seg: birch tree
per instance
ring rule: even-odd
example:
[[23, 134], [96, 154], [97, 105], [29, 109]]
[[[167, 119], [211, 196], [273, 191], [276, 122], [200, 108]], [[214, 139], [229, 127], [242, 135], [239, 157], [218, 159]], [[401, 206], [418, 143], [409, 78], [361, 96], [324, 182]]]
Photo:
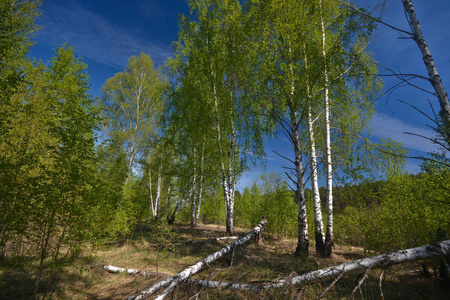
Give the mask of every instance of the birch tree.
[[148, 147], [145, 154], [146, 158], [144, 163], [143, 163], [145, 175], [143, 178], [146, 182], [146, 186], [148, 190], [148, 203], [147, 210], [152, 217], [158, 217], [161, 209], [162, 195], [164, 186], [163, 181], [170, 181], [170, 168], [172, 167], [174, 158], [172, 154], [173, 150], [170, 143], [164, 138], [154, 139], [153, 145]]
[[325, 252], [330, 255], [333, 242], [333, 200], [332, 196], [333, 178], [333, 172], [331, 152], [331, 144], [330, 113], [329, 84], [327, 54], [326, 49], [326, 37], [325, 24], [323, 16], [324, 12], [322, 5], [322, 0], [319, 0], [320, 20], [322, 39], [322, 54], [323, 60], [324, 98], [325, 129], [325, 138], [326, 160], [326, 175], [327, 211], [327, 215], [326, 246]]
[[[252, 74], [265, 74], [265, 77], [253, 77], [260, 90], [264, 91], [258, 101], [267, 117], [266, 122], [271, 122], [288, 137], [294, 149], [294, 159], [289, 161], [294, 164], [293, 173], [288, 175], [293, 183], [299, 210], [298, 222], [299, 234], [296, 253], [308, 253], [309, 239], [307, 235], [307, 225], [304, 194], [305, 185], [303, 159], [309, 152], [312, 186], [314, 191], [316, 242], [318, 252], [330, 253], [332, 242], [332, 182], [331, 129], [332, 111], [346, 112], [337, 116], [342, 119], [353, 119], [334, 123], [336, 128], [345, 125], [343, 131], [353, 131], [352, 126], [361, 112], [370, 111], [369, 100], [377, 90], [369, 91], [376, 86], [376, 81], [363, 76], [372, 66], [367, 58], [362, 40], [371, 33], [373, 26], [364, 19], [358, 19], [351, 11], [337, 5], [332, 1], [304, 1], [300, 3], [292, 1], [255, 1], [250, 4], [255, 26], [251, 40], [253, 44], [250, 48], [255, 50], [251, 54]], [[327, 227], [327, 251], [323, 248], [323, 233], [317, 182], [317, 167], [316, 146], [317, 136], [324, 138], [324, 153], [327, 178], [328, 201], [327, 208], [328, 218]], [[313, 130], [315, 122], [323, 128], [323, 132]], [[331, 97], [337, 98], [331, 103]]]
[[[201, 125], [212, 129], [204, 132], [207, 143], [213, 143], [215, 150], [206, 152], [205, 157], [212, 157], [216, 162], [225, 202], [227, 234], [233, 234], [234, 199], [237, 179], [246, 166], [247, 153], [252, 152], [257, 155], [262, 152], [261, 134], [254, 125], [255, 120], [252, 116], [243, 88], [243, 82], [245, 71], [245, 64], [242, 53], [242, 9], [240, 3], [234, 0], [224, 1], [190, 1], [189, 5], [195, 20], [183, 17], [180, 26], [180, 34], [176, 50], [176, 59], [172, 62], [178, 69], [178, 88], [184, 90], [189, 100], [199, 104], [196, 109], [203, 113]], [[193, 116], [199, 116], [197, 111]]]
[[[311, 85], [309, 81], [309, 76], [306, 74], [306, 86], [307, 108], [307, 126], [309, 142], [310, 172], [311, 184], [313, 200], [314, 218], [314, 228], [315, 236], [316, 252], [323, 255], [325, 254], [325, 236], [324, 231], [320, 196], [318, 180], [318, 166], [316, 150], [316, 139], [314, 131], [314, 124], [320, 116], [316, 117], [313, 121], [312, 110], [312, 104]], [[308, 75], [308, 61], [306, 51], [306, 46], [304, 46], [305, 50], [305, 56], [304, 61], [306, 72]]]
[[147, 54], [141, 53], [139, 57], [131, 56], [124, 71], [116, 74], [111, 78], [107, 80], [102, 89], [103, 95], [101, 99], [102, 109], [102, 113], [104, 117], [104, 130], [107, 137], [121, 152], [126, 154], [127, 160], [127, 172], [125, 184], [129, 182], [137, 159], [141, 157], [144, 149], [148, 146], [151, 140], [157, 133], [157, 121], [162, 109], [162, 103], [160, 96], [163, 83], [159, 77], [158, 73], [153, 68], [153, 62]]
[[374, 27], [373, 22], [367, 18], [359, 16], [344, 6], [337, 5], [335, 1], [322, 1], [318, 3], [319, 8], [320, 50], [322, 75], [320, 82], [321, 87], [319, 93], [323, 99], [323, 117], [322, 122], [324, 142], [323, 149], [325, 160], [326, 188], [326, 202], [327, 224], [324, 254], [331, 255], [333, 240], [333, 189], [334, 165], [337, 159], [332, 154], [332, 144], [338, 156], [354, 147], [356, 140], [348, 137], [342, 139], [342, 134], [358, 136], [365, 130], [374, 111], [373, 101], [380, 89], [380, 83], [377, 77], [365, 76], [375, 71], [375, 66], [366, 50], [367, 45]]
[[259, 2], [253, 1], [251, 5], [250, 18], [254, 20], [252, 37], [250, 49], [254, 49], [251, 54], [252, 74], [264, 74], [265, 77], [253, 77], [261, 92], [259, 102], [264, 110], [264, 114], [268, 116], [267, 121], [280, 129], [288, 138], [292, 144], [294, 151], [294, 159], [290, 160], [294, 166], [292, 175], [288, 174], [294, 184], [295, 200], [298, 206], [298, 238], [296, 254], [308, 253], [309, 243], [307, 215], [306, 214], [304, 167], [303, 160], [305, 152], [306, 141], [303, 137], [302, 130], [308, 105], [306, 87], [304, 82], [313, 83], [315, 78], [311, 76], [307, 80], [304, 70], [305, 46], [306, 40], [311, 37], [307, 29], [308, 9], [305, 9], [309, 2], [295, 3], [291, 1], [267, 1]]
[[434, 89], [440, 105], [440, 116], [444, 126], [444, 135], [448, 143], [450, 143], [450, 107], [448, 95], [443, 85], [442, 80], [439, 75], [431, 53], [422, 33], [422, 31], [411, 0], [402, 0], [405, 11], [407, 14], [407, 19], [412, 31], [414, 41], [416, 42], [421, 52], [425, 66], [426, 66], [430, 80], [430, 82]]

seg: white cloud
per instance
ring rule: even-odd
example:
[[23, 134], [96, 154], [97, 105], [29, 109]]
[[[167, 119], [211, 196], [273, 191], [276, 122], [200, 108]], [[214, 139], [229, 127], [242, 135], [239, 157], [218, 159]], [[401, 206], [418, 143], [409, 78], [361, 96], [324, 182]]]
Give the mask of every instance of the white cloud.
[[39, 32], [37, 37], [40, 43], [44, 43], [52, 47], [56, 47], [66, 43], [74, 48], [81, 56], [109, 66], [123, 68], [127, 63], [128, 58], [132, 55], [137, 55], [142, 51], [147, 52], [152, 58], [156, 65], [160, 64], [168, 58], [171, 54], [170, 46], [152, 43], [136, 36], [115, 24], [109, 20], [93, 12], [87, 10], [71, 1], [57, 2], [53, 2], [49, 1], [44, 8], [43, 14], [38, 23], [45, 27]]
[[[372, 121], [373, 131], [373, 135], [377, 137], [386, 139], [389, 138], [393, 139], [403, 144], [407, 148], [427, 152], [437, 151], [438, 149], [437, 145], [426, 139], [419, 136], [431, 138], [437, 136], [433, 130], [425, 128], [421, 128], [417, 126], [406, 123], [398, 119], [394, 118], [382, 113], [379, 113], [373, 117]], [[408, 134], [404, 132], [414, 133], [415, 135]]]

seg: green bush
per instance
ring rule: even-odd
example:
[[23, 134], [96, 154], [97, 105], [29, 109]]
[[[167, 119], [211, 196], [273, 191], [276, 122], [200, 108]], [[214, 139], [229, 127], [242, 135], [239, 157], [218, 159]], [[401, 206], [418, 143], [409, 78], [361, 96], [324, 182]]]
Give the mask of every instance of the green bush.
[[361, 199], [351, 204], [337, 214], [335, 220], [337, 242], [342, 242], [354, 245], [363, 246], [370, 250], [384, 252], [423, 245], [432, 242], [430, 233], [435, 233], [439, 228], [450, 231], [450, 217], [448, 213], [450, 206], [449, 196], [450, 186], [448, 170], [437, 173], [421, 173], [417, 175], [401, 175], [391, 178], [384, 183], [377, 197], [373, 198], [371, 202]]

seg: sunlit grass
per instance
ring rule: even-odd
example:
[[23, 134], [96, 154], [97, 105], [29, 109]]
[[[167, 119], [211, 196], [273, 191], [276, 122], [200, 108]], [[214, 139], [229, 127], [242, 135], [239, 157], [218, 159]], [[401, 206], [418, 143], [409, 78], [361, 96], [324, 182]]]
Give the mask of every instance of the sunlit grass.
[[[167, 276], [171, 276], [196, 263], [226, 245], [230, 241], [215, 241], [207, 238], [222, 236], [225, 230], [221, 227], [204, 225], [194, 231], [187, 226], [176, 225], [159, 232], [160, 226], [145, 225], [138, 227], [132, 239], [104, 240], [98, 248], [93, 251], [86, 249], [73, 266], [66, 268], [58, 288], [53, 295], [53, 299], [123, 299]], [[261, 285], [296, 276], [303, 273], [357, 259], [363, 258], [363, 248], [337, 245], [331, 258], [323, 258], [314, 254], [314, 245], [311, 245], [311, 255], [304, 258], [293, 256], [297, 240], [281, 237], [267, 236], [265, 243], [251, 244], [236, 248], [233, 261], [230, 254], [210, 265], [210, 267], [193, 276], [193, 278], [206, 278], [210, 280], [245, 283], [253, 285]], [[386, 299], [444, 299], [448, 289], [441, 288], [436, 278], [425, 278], [421, 274], [408, 272], [422, 267], [420, 262], [391, 267], [386, 271], [383, 283], [383, 291]], [[333, 280], [332, 279], [305, 286], [289, 286], [279, 289], [259, 292], [247, 291], [235, 291], [203, 288], [194, 284], [183, 284], [176, 292], [174, 299], [188, 299], [198, 293], [200, 299], [316, 299]], [[3, 261], [0, 267], [0, 299], [30, 299], [29, 284], [32, 289], [33, 279], [25, 261]], [[358, 274], [344, 276], [322, 299], [347, 299], [359, 280]], [[380, 299], [379, 278], [380, 270], [372, 270], [362, 286], [355, 294], [356, 299], [374, 299]], [[144, 277], [139, 275], [117, 274], [108, 273], [98, 264], [104, 264], [127, 268], [157, 272], [159, 277]], [[202, 240], [198, 243], [173, 244], [173, 242]], [[156, 245], [166, 243], [166, 247]], [[237, 230], [242, 235], [244, 230]]]

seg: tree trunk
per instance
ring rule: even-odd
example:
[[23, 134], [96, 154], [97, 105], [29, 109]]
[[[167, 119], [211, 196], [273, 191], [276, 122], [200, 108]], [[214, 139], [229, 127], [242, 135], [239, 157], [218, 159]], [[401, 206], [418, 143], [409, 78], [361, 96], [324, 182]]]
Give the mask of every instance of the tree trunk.
[[321, 255], [325, 255], [325, 240], [321, 207], [321, 201], [319, 191], [318, 180], [317, 165], [315, 143], [315, 139], [313, 129], [313, 123], [311, 115], [311, 109], [309, 106], [308, 113], [308, 129], [310, 141], [310, 160], [311, 178], [311, 182], [313, 197], [314, 218], [315, 232], [316, 252]]
[[413, 31], [414, 39], [418, 46], [422, 54], [424, 63], [427, 69], [431, 84], [435, 90], [440, 104], [440, 114], [444, 127], [444, 136], [450, 145], [450, 107], [448, 95], [444, 87], [441, 79], [437, 71], [433, 58], [429, 49], [422, 34], [421, 28], [418, 20], [411, 0], [402, 0], [404, 8], [407, 13], [409, 17], [409, 22], [411, 27]]
[[[229, 164], [229, 168], [227, 176], [228, 186], [228, 201], [226, 211], [227, 209], [226, 222], [226, 233], [229, 237], [230, 236], [234, 234], [234, 211], [235, 189], [235, 184], [232, 165], [233, 163], [231, 159], [229, 158], [230, 159]], [[234, 154], [234, 145], [232, 145], [233, 150], [231, 150]]]
[[150, 271], [145, 271], [133, 269], [122, 268], [110, 265], [101, 265], [102, 268], [107, 271], [111, 273], [126, 273], [131, 275], [135, 275], [137, 274], [145, 277], [149, 276], [154, 277], [161, 276], [162, 274]]
[[162, 178], [162, 167], [163, 169], [162, 160], [158, 170], [158, 175], [157, 188], [157, 192], [155, 202], [155, 208], [153, 212], [153, 216], [156, 217], [158, 216], [160, 203], [161, 194]]
[[[309, 244], [308, 227], [306, 209], [306, 204], [304, 192], [305, 186], [304, 179], [303, 156], [301, 148], [301, 142], [299, 134], [300, 121], [298, 118], [294, 103], [295, 92], [294, 69], [294, 64], [292, 61], [289, 66], [291, 78], [291, 88], [288, 103], [290, 118], [290, 123], [291, 129], [290, 138], [294, 148], [295, 161], [294, 161], [296, 177], [295, 182], [295, 200], [298, 206], [298, 240], [295, 255], [309, 255]], [[291, 49], [289, 46], [289, 55], [292, 55]]]
[[184, 270], [176, 275], [165, 279], [140, 292], [136, 295], [127, 299], [132, 300], [144, 299], [150, 296], [162, 288], [167, 287], [156, 299], [163, 299], [174, 288], [188, 278], [197, 273], [216, 260], [223, 257], [233, 249], [238, 246], [242, 245], [249, 241], [253, 238], [257, 238], [259, 233], [263, 231], [263, 229], [267, 222], [268, 221], [264, 218], [256, 227], [245, 236], [231, 243], [220, 250], [208, 256], [204, 259], [196, 264], [189, 267]]
[[397, 251], [372, 257], [361, 259], [322, 269], [309, 272], [289, 279], [279, 280], [275, 283], [258, 286], [246, 284], [211, 281], [197, 281], [196, 283], [203, 286], [217, 288], [215, 287], [229, 288], [233, 290], [248, 289], [258, 292], [264, 290], [278, 288], [282, 288], [291, 285], [298, 285], [302, 286], [332, 277], [339, 277], [345, 274], [353, 273], [364, 270], [369, 270], [377, 268], [385, 269], [391, 266], [414, 261], [443, 257], [450, 255], [450, 240], [445, 241], [420, 247]]
[[194, 148], [193, 161], [194, 166], [193, 168], [193, 172], [191, 194], [191, 228], [192, 228], [196, 227], [195, 222], [196, 202], [196, 183], [197, 185], [196, 178], [196, 148]]
[[127, 185], [132, 174], [132, 170], [134, 162], [134, 159], [136, 151], [132, 144], [130, 154], [127, 165], [127, 171], [125, 180], [124, 185]]
[[325, 241], [325, 254], [330, 256], [332, 252], [333, 240], [333, 196], [332, 192], [333, 176], [331, 146], [331, 137], [329, 93], [329, 87], [328, 68], [326, 50], [326, 36], [324, 20], [323, 21], [322, 1], [320, 0], [319, 4], [321, 12], [320, 12], [322, 36], [322, 53], [324, 64], [324, 78], [325, 82], [324, 91], [324, 99], [325, 121], [326, 156], [326, 179], [327, 207], [327, 225]]
[[295, 196], [298, 207], [298, 240], [295, 255], [309, 255], [309, 244], [308, 227], [306, 209], [306, 204], [304, 192], [304, 180], [302, 158], [303, 160], [302, 153], [300, 147], [300, 140], [298, 131], [297, 127], [298, 125], [294, 122], [293, 132], [292, 132], [294, 148], [295, 156], [295, 160], [296, 176], [297, 176]]
[[154, 213], [153, 212], [155, 211], [154, 206], [153, 195], [152, 190], [152, 186], [151, 169], [149, 165], [148, 175], [149, 177], [149, 192], [150, 196], [149, 197], [149, 202], [148, 211], [149, 213], [151, 209], [151, 212], [154, 217]]
[[311, 178], [311, 182], [313, 197], [314, 220], [315, 230], [315, 238], [316, 252], [321, 255], [325, 255], [325, 240], [321, 207], [321, 202], [318, 183], [317, 161], [315, 141], [314, 130], [313, 126], [314, 122], [312, 119], [312, 102], [311, 93], [308, 72], [308, 62], [306, 48], [306, 44], [304, 43], [305, 60], [306, 78], [308, 117], [307, 123], [308, 127], [308, 132], [310, 143], [310, 162]]
[[179, 197], [177, 201], [176, 205], [170, 217], [167, 221], [168, 224], [171, 225], [174, 223], [176, 215], [178, 214], [181, 209], [183, 205], [183, 201], [181, 197]]
[[169, 184], [167, 195], [167, 220], [168, 222], [170, 218], [171, 204], [171, 184]]
[[[215, 125], [217, 133], [217, 139], [219, 146], [219, 151], [221, 162], [222, 184], [225, 204], [226, 224], [226, 231], [227, 235], [234, 235], [233, 220], [234, 194], [234, 183], [232, 179], [232, 168], [230, 159], [231, 155], [230, 154], [232, 150], [234, 154], [234, 148], [233, 141], [230, 147], [230, 152], [227, 157], [229, 165], [228, 172], [226, 169], [224, 161], [225, 158], [223, 150], [221, 147], [222, 143], [222, 135], [219, 118], [218, 101], [216, 88], [215, 81], [213, 84], [214, 110], [215, 110]], [[215, 79], [214, 73], [212, 70], [212, 65], [211, 67], [211, 75], [214, 81]]]
[[201, 208], [203, 191], [204, 169], [204, 153], [205, 145], [203, 145], [202, 156], [201, 160], [200, 179], [200, 185], [198, 194], [198, 198], [197, 209], [195, 217], [195, 227], [197, 227], [198, 226]]

